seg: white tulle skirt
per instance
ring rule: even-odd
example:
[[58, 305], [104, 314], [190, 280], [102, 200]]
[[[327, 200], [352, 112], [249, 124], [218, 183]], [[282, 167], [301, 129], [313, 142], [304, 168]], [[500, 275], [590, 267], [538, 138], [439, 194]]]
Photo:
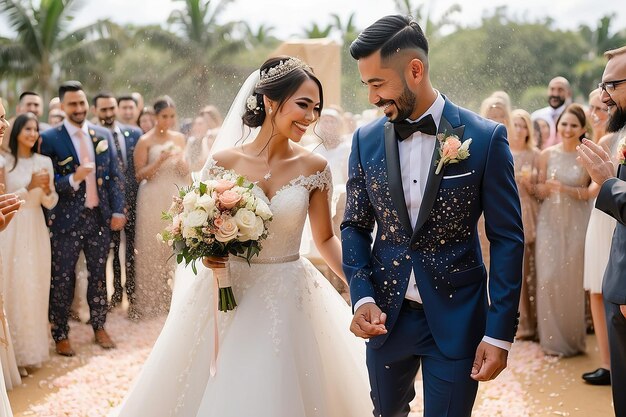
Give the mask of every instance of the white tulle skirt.
[[[126, 417], [142, 415], [157, 416], [244, 417], [362, 417], [373, 415], [365, 359], [365, 343], [349, 332], [351, 317], [350, 308], [326, 279], [306, 260], [301, 258], [291, 262], [249, 265], [235, 260], [231, 261], [233, 288], [238, 305], [235, 311], [217, 314], [217, 341], [215, 337], [215, 285], [211, 271], [199, 265], [198, 277], [188, 268], [178, 267], [171, 310], [163, 329], [142, 371], [124, 402], [113, 415]], [[210, 370], [214, 357], [216, 374], [212, 376]]]

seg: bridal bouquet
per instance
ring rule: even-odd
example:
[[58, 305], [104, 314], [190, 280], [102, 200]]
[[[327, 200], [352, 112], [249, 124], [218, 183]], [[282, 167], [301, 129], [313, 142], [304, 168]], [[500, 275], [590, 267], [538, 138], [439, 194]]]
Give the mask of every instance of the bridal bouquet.
[[[223, 257], [230, 254], [243, 258], [249, 263], [252, 257], [259, 254], [262, 247], [262, 242], [267, 236], [268, 225], [272, 218], [272, 212], [266, 203], [251, 192], [254, 185], [232, 171], [224, 171], [219, 178], [194, 182], [191, 186], [179, 189], [179, 195], [173, 197], [173, 202], [169, 210], [163, 213], [162, 218], [170, 223], [156, 238], [172, 247], [178, 263], [191, 264], [193, 272], [197, 275], [196, 262], [207, 256], [216, 256]], [[214, 274], [218, 282], [219, 290], [219, 310], [224, 311], [232, 310], [237, 306], [230, 282], [228, 263], [225, 269], [214, 269]]]

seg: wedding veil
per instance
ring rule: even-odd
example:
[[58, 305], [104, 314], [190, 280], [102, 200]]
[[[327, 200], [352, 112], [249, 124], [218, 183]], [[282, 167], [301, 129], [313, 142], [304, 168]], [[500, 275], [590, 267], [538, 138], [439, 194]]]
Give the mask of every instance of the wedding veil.
[[253, 140], [258, 133], [259, 128], [252, 129], [243, 124], [242, 117], [246, 111], [246, 102], [248, 97], [253, 94], [254, 89], [260, 78], [260, 73], [258, 69], [250, 74], [235, 97], [212, 146], [209, 153], [209, 157], [202, 171], [206, 169], [212, 158], [212, 155], [222, 150], [234, 147], [248, 140]]

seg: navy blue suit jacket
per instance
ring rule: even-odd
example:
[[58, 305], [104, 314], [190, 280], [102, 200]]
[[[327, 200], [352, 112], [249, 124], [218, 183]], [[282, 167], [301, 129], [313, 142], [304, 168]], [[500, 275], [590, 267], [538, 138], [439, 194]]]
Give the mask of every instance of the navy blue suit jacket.
[[[136, 179], [134, 163], [134, 149], [139, 139], [143, 133], [139, 128], [133, 126], [118, 124], [124, 138], [125, 142], [127, 161], [124, 172], [125, 182], [125, 196], [127, 205], [130, 211], [134, 212], [138, 190], [138, 184]], [[129, 218], [129, 221], [134, 220]]]
[[[66, 128], [62, 124], [42, 132], [41, 153], [48, 156], [52, 159], [55, 175], [55, 187], [59, 197], [59, 201], [55, 208], [48, 212], [48, 225], [53, 233], [66, 233], [71, 230], [79, 219], [79, 215], [84, 208], [86, 196], [86, 184], [83, 180], [79, 186], [78, 190], [74, 190], [69, 181], [70, 175], [74, 173], [79, 165], [80, 161]], [[117, 157], [111, 134], [107, 129], [92, 124], [88, 124], [91, 141], [94, 147], [96, 170], [96, 180], [98, 192], [100, 213], [104, 224], [109, 225], [113, 213], [124, 213], [125, 204], [124, 193], [124, 177], [119, 168]], [[108, 145], [99, 145], [103, 140]]]
[[[456, 164], [445, 165], [439, 174], [435, 175], [435, 163], [439, 158], [439, 140], [436, 146], [416, 225], [411, 224], [402, 187], [397, 140], [392, 124], [383, 118], [357, 130], [354, 135], [349, 163], [346, 210], [342, 227], [343, 267], [350, 285], [350, 291], [353, 304], [364, 297], [373, 297], [377, 304], [388, 316], [386, 324], [389, 333], [370, 339], [370, 347], [379, 348], [393, 330], [407, 289], [410, 273], [414, 271], [429, 327], [436, 343], [444, 355], [457, 359], [471, 357], [483, 336], [512, 342], [515, 334], [522, 274], [523, 236], [520, 203], [514, 179], [513, 160], [509, 149], [504, 126], [489, 121], [446, 100], [438, 133], [455, 134], [462, 140], [472, 138], [469, 158]], [[490, 280], [482, 260], [476, 223], [483, 212], [491, 248]], [[372, 246], [372, 234], [375, 223], [378, 229]], [[487, 290], [492, 303], [488, 304]]]

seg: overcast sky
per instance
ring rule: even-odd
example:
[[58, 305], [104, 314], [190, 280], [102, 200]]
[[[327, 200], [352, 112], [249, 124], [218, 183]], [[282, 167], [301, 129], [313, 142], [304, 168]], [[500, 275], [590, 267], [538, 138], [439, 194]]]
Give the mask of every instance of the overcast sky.
[[[354, 11], [357, 28], [363, 28], [382, 16], [396, 12], [393, 0], [316, 0], [312, 1], [294, 0], [235, 0], [226, 10], [222, 17], [223, 21], [246, 20], [254, 29], [261, 24], [275, 26], [274, 35], [280, 38], [286, 38], [303, 33], [303, 27], [310, 27], [313, 22], [323, 26], [330, 22], [330, 14], [335, 13], [345, 20]], [[456, 20], [464, 24], [474, 24], [480, 21], [481, 16], [492, 11], [498, 6], [508, 4], [509, 13], [517, 16], [531, 19], [548, 16], [554, 19], [556, 26], [566, 29], [574, 29], [583, 23], [593, 26], [603, 16], [610, 13], [615, 13], [613, 31], [626, 27], [626, 13], [617, 6], [622, 1], [560, 0], [530, 0], [511, 2], [499, 0], [472, 0], [470, 4], [457, 0], [425, 0], [426, 6], [435, 20], [452, 5], [457, 3], [462, 5], [462, 13], [456, 15]], [[76, 28], [103, 18], [109, 18], [118, 23], [133, 23], [138, 25], [158, 23], [164, 23], [172, 10], [183, 7], [183, 2], [167, 0], [85, 0], [75, 22]], [[0, 34], [7, 35], [6, 22], [0, 16]], [[412, 0], [413, 5], [421, 4], [419, 0]]]

